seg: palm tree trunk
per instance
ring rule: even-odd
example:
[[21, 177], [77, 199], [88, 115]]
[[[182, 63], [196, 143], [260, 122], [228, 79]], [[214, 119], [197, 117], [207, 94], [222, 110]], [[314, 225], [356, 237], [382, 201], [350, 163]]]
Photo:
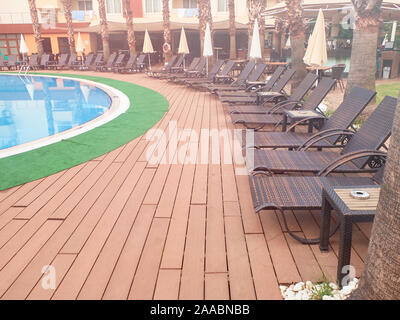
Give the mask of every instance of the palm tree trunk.
[[[172, 54], [171, 49], [171, 37], [170, 22], [170, 18], [169, 1], [167, 0], [163, 0], [163, 29], [164, 47], [163, 45], [164, 57], [165, 61], [168, 61], [171, 57]], [[165, 50], [168, 49], [170, 50]]]
[[305, 52], [306, 30], [306, 24], [304, 19], [303, 10], [302, 5], [301, 7], [302, 0], [285, 0], [286, 5], [287, 9], [289, 28], [290, 33], [291, 51], [291, 61], [292, 67], [296, 72], [293, 78], [291, 87], [292, 91], [296, 88], [305, 76], [307, 72], [306, 67], [303, 61], [304, 56]]
[[37, 10], [35, 0], [28, 0], [32, 22], [33, 29], [36, 46], [39, 57], [41, 57], [44, 53], [43, 44], [42, 42], [41, 33], [39, 21]]
[[275, 24], [274, 34], [273, 45], [274, 49], [279, 56], [281, 57], [282, 55], [282, 40], [283, 32], [285, 29], [285, 23], [281, 20], [276, 19]]
[[127, 34], [127, 38], [129, 50], [131, 55], [136, 54], [136, 42], [133, 24], [133, 17], [132, 13], [130, 0], [125, 0], [125, 12], [126, 16]]
[[370, 239], [366, 261], [359, 286], [350, 298], [352, 299], [395, 300], [399, 299], [400, 295], [400, 105], [399, 103], [394, 121], [390, 145], [380, 197]]
[[265, 17], [260, 15], [262, 14], [261, 13], [265, 11], [265, 0], [260, 0], [261, 3], [260, 4], [259, 21], [259, 25], [260, 37], [261, 49], [262, 55], [264, 58], [265, 42]]
[[202, 54], [204, 46], [204, 41], [206, 26], [208, 22], [212, 33], [212, 22], [211, 7], [210, 0], [198, 0], [199, 16], [200, 41], [200, 45], [201, 53]]
[[101, 28], [101, 32], [103, 47], [104, 59], [106, 60], [109, 58], [110, 54], [109, 37], [109, 33], [107, 19], [106, 13], [105, 0], [98, 0], [99, 6], [99, 15]]
[[70, 53], [75, 53], [76, 49], [75, 44], [74, 34], [72, 18], [72, 7], [71, 0], [62, 0], [63, 7], [67, 26], [67, 29], [68, 41], [70, 49]]
[[375, 90], [376, 60], [376, 56], [380, 19], [380, 9], [382, 0], [352, 0], [356, 14], [355, 29], [354, 27], [351, 59], [350, 64], [349, 75], [346, 88], [346, 95], [353, 87], [358, 86], [363, 87], [371, 90]]
[[230, 35], [230, 59], [236, 59], [237, 56], [236, 51], [236, 34], [235, 15], [235, 1], [233, 0], [229, 0], [229, 15]]

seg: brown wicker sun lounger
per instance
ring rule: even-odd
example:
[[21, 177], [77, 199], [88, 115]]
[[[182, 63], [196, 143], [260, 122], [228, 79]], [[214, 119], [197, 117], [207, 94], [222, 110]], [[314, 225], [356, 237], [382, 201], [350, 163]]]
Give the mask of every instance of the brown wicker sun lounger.
[[295, 70], [291, 69], [287, 69], [273, 87], [271, 91], [267, 91], [261, 90], [255, 93], [249, 93], [247, 97], [220, 97], [221, 102], [225, 103], [234, 104], [240, 103], [241, 104], [253, 104], [272, 103], [276, 103], [283, 100], [287, 100], [287, 95], [285, 94], [284, 89], [289, 82], [295, 74]]
[[[226, 111], [232, 114], [267, 114], [271, 115], [271, 118], [265, 116], [265, 123], [270, 124], [276, 124], [277, 122], [281, 122], [282, 118], [281, 113], [286, 110], [292, 110], [296, 109], [309, 110], [317, 109], [320, 104], [335, 84], [335, 80], [330, 78], [324, 77], [312, 91], [305, 102], [301, 100], [305, 97], [303, 96], [297, 99], [295, 92], [286, 100], [276, 104], [271, 107], [271, 104], [255, 105], [245, 105], [241, 106], [237, 105], [224, 105]], [[268, 119], [273, 119], [275, 120], [268, 121]], [[299, 87], [295, 91], [300, 90]]]
[[6, 66], [8, 70], [16, 69], [18, 64], [18, 59], [17, 55], [9, 55], [8, 57], [8, 61], [6, 62]]
[[51, 69], [60, 69], [65, 68], [68, 62], [68, 60], [69, 54], [63, 53], [65, 54], [61, 54], [59, 58], [58, 63], [51, 64], [50, 63], [48, 67]]
[[[347, 129], [361, 113], [364, 109], [371, 101], [376, 94], [375, 92], [363, 88], [355, 87], [351, 91], [344, 99], [343, 101], [330, 118], [325, 120], [320, 129], [322, 130], [335, 129]], [[269, 115], [263, 114], [231, 114], [231, 119], [234, 124], [240, 124], [249, 129], [253, 129], [257, 131], [263, 130], [267, 125], [271, 124]], [[287, 131], [290, 131], [300, 125], [307, 123], [315, 119], [308, 117], [301, 122], [292, 124]], [[314, 106], [317, 107], [316, 102], [320, 101], [320, 97], [312, 95], [313, 99], [315, 98]], [[280, 121], [283, 120], [283, 116], [281, 116]], [[280, 109], [276, 109], [277, 113]]]
[[6, 60], [5, 60], [3, 55], [0, 55], [0, 70], [3, 70], [6, 66]]
[[[265, 171], [274, 173], [297, 172], [302, 172], [317, 173], [332, 169], [336, 172], [372, 172], [383, 165], [382, 154], [385, 154], [379, 150], [385, 144], [391, 133], [394, 115], [397, 104], [397, 99], [390, 97], [386, 97], [374, 111], [357, 132], [350, 132], [350, 130], [336, 130], [325, 134], [325, 135], [306, 142], [299, 151], [273, 150], [254, 150], [254, 162], [249, 166], [253, 166], [250, 171]], [[344, 146], [340, 153], [329, 151], [306, 151], [311, 144], [333, 137], [335, 139], [342, 134], [352, 137]]]
[[265, 82], [253, 81], [246, 81], [246, 89], [233, 91], [221, 91], [217, 92], [218, 96], [221, 97], [238, 97], [242, 96], [244, 97], [248, 97], [250, 92], [254, 94], [255, 92], [260, 91], [271, 91], [276, 82], [277, 82], [282, 75], [286, 68], [281, 66], [277, 68], [276, 68], [275, 72], [274, 72], [266, 83]]
[[[297, 240], [305, 244], [315, 244], [320, 242], [320, 239], [304, 239], [292, 232], [288, 226], [285, 215], [287, 210], [317, 210], [322, 208], [322, 189], [331, 186], [361, 186], [382, 184], [383, 168], [381, 168], [372, 178], [355, 176], [330, 176], [331, 171], [324, 172], [316, 176], [291, 176], [269, 175], [262, 173], [257, 173], [249, 176], [249, 181], [255, 212], [258, 213], [263, 210], [279, 210], [282, 214], [284, 224], [290, 235]], [[338, 224], [330, 234], [330, 236], [334, 234], [338, 228]]]
[[132, 56], [131, 54], [125, 66], [119, 66], [114, 68], [114, 72], [124, 73], [128, 73], [135, 72], [132, 70], [136, 70], [136, 64], [137, 54], [133, 54]]
[[103, 65], [104, 55], [103, 53], [98, 53], [94, 61], [88, 68], [91, 70], [96, 70], [96, 68], [102, 65]]
[[228, 76], [235, 64], [235, 62], [231, 60], [230, 60], [225, 63], [225, 64], [222, 70], [218, 73], [212, 78], [208, 77], [209, 78], [197, 79], [187, 79], [185, 83], [197, 89], [204, 89], [204, 85], [208, 84], [212, 84], [216, 82], [216, 78], [219, 76], [221, 78]]
[[93, 63], [94, 63], [95, 57], [94, 53], [90, 52], [85, 58], [84, 62], [82, 64], [74, 66], [74, 69], [82, 71], [88, 70]]
[[187, 70], [186, 70], [181, 73], [173, 73], [166, 79], [169, 81], [174, 81], [179, 78], [187, 78], [189, 77], [189, 73], [195, 73], [199, 71], [199, 68], [204, 69], [205, 69], [206, 65], [206, 61], [205, 58], [203, 58], [195, 57], [192, 61]]
[[159, 70], [153, 70], [146, 72], [146, 75], [152, 77], [157, 78], [160, 74], [164, 74], [170, 72], [171, 69], [175, 63], [178, 57], [179, 56], [175, 55], [173, 56], [172, 56], [168, 63], [161, 69]]
[[224, 63], [224, 60], [217, 60], [215, 64], [211, 70], [209, 71], [208, 76], [204, 77], [189, 78], [184, 80], [184, 84], [189, 85], [195, 84], [209, 82], [207, 81], [212, 81], [217, 74]]
[[185, 80], [188, 79], [198, 78], [204, 76], [206, 73], [207, 63], [207, 59], [205, 58], [200, 58], [200, 60], [195, 69], [190, 71], [191, 70], [186, 71], [183, 73], [179, 74], [174, 77], [170, 78], [170, 80], [176, 83], [183, 84], [184, 84]]
[[37, 70], [39, 67], [39, 56], [36, 54], [32, 54], [29, 58], [28, 65], [31, 70]]
[[43, 54], [40, 60], [40, 62], [38, 68], [41, 69], [45, 69], [47, 66], [49, 62], [50, 58], [50, 54]]
[[[219, 90], [223, 90], [238, 89], [242, 89], [246, 87], [245, 85], [246, 81], [254, 68], [256, 64], [254, 61], [249, 61], [245, 66], [242, 71], [238, 77], [235, 81], [229, 76], [217, 76], [215, 80], [216, 80], [216, 84], [206, 84], [204, 87], [208, 89], [211, 92], [215, 92]], [[223, 84], [219, 83], [222, 82]]]
[[96, 71], [100, 71], [102, 72], [106, 71], [113, 66], [113, 64], [117, 56], [117, 54], [116, 53], [112, 53], [109, 57], [106, 63], [104, 64], [99, 65], [96, 67]]
[[144, 69], [146, 65], [145, 58], [146, 58], [146, 54], [140, 54], [136, 62], [136, 64], [134, 72], [142, 72]]

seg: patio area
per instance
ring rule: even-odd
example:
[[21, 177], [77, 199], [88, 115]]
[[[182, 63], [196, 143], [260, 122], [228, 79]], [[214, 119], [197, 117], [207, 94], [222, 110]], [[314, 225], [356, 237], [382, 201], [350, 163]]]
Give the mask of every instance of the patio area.
[[[282, 299], [279, 285], [309, 280], [318, 282], [324, 275], [329, 279], [336, 281], [338, 233], [331, 238], [329, 253], [321, 253], [317, 245], [308, 246], [295, 241], [285, 230], [280, 213], [273, 211], [264, 211], [259, 215], [254, 212], [247, 175], [235, 175], [235, 165], [221, 163], [197, 164], [156, 164], [148, 162], [148, 148], [153, 143], [142, 136], [119, 148], [98, 158], [54, 175], [0, 192], [0, 299], [252, 299]], [[131, 82], [154, 90], [165, 96], [170, 103], [169, 110], [155, 127], [166, 131], [171, 121], [177, 121], [177, 130], [181, 134], [183, 129], [192, 129], [198, 132], [202, 129], [235, 129], [220, 101], [213, 95], [162, 81], [152, 80], [142, 74], [127, 75], [104, 73], [104, 77]], [[289, 228], [308, 238], [319, 237], [319, 212], [297, 211], [288, 213]], [[363, 223], [353, 226], [352, 263], [360, 277], [368, 245], [371, 224]], [[56, 269], [56, 289], [45, 290], [42, 286], [42, 273], [49, 264]], [[187, 139], [178, 143], [180, 147], [195, 143]], [[99, 75], [87, 71], [84, 75]]]

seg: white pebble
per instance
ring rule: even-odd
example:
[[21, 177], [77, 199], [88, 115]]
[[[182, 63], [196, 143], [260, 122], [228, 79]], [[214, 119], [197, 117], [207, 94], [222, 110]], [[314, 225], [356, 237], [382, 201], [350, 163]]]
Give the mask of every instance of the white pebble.
[[303, 290], [301, 289], [304, 289], [304, 282], [300, 282], [298, 283], [293, 287], [293, 291], [297, 291], [296, 292]]
[[338, 289], [338, 287], [335, 283], [331, 282], [330, 284], [329, 282], [329, 286], [334, 290]]

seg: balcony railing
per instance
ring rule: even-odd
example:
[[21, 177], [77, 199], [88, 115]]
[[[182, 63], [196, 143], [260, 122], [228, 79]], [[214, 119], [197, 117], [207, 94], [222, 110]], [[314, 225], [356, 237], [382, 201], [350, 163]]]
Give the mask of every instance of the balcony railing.
[[30, 12], [14, 12], [10, 13], [1, 13], [0, 16], [0, 24], [31, 24], [32, 22], [30, 14]]

